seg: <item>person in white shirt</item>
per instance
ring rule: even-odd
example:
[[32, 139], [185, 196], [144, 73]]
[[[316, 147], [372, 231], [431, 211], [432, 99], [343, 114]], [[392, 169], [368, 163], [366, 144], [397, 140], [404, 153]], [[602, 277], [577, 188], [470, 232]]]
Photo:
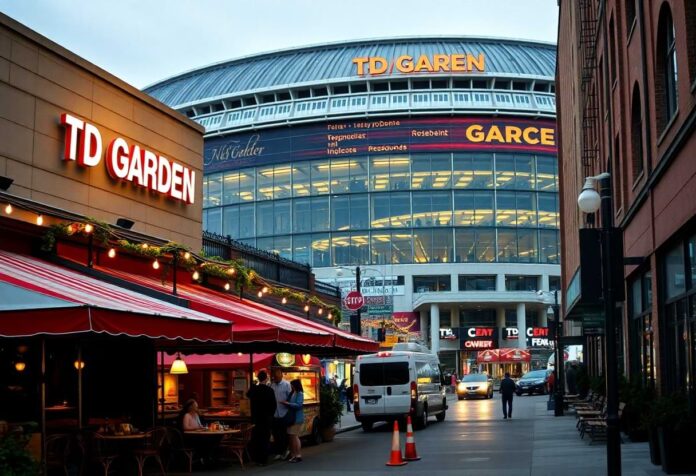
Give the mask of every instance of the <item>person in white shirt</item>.
[[182, 426], [184, 431], [191, 431], [200, 430], [205, 428], [200, 421], [200, 417], [198, 411], [198, 406], [196, 401], [190, 398], [185, 404], [183, 410], [183, 417]]
[[274, 459], [279, 460], [287, 458], [289, 454], [288, 446], [289, 442], [287, 431], [288, 426], [283, 419], [288, 411], [288, 407], [280, 403], [287, 401], [292, 391], [290, 383], [283, 379], [283, 373], [281, 369], [277, 368], [273, 370], [273, 381], [270, 386], [274, 391], [277, 404], [273, 420], [272, 431], [274, 444], [273, 449], [276, 455]]

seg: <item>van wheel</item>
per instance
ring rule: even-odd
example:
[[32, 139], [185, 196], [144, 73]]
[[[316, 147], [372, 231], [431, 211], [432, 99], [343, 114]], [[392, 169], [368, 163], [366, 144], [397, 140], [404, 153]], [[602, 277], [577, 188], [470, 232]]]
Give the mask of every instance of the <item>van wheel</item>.
[[362, 421], [364, 422], [361, 422], [361, 426], [364, 432], [368, 432], [372, 431], [373, 426], [373, 422], [366, 421]]
[[418, 421], [417, 425], [417, 429], [421, 430], [427, 428], [428, 414], [427, 406], [424, 406], [422, 414]]

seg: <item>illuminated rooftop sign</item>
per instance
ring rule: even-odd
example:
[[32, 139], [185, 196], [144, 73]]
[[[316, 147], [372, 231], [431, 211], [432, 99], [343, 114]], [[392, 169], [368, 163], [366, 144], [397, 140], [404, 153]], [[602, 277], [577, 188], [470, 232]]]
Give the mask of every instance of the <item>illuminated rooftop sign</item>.
[[462, 73], [485, 72], [485, 56], [481, 53], [477, 55], [468, 54], [441, 54], [413, 56], [409, 55], [402, 55], [396, 58], [387, 58], [378, 56], [370, 57], [356, 57], [351, 60], [356, 66], [356, 73], [360, 76], [368, 75], [373, 76], [385, 74], [391, 74], [395, 72], [406, 74], [417, 73]]

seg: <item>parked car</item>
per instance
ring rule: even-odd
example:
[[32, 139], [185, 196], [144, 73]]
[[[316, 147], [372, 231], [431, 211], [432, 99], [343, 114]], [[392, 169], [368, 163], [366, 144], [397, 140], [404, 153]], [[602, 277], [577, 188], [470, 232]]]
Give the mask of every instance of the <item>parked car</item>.
[[481, 373], [482, 374], [469, 374], [463, 377], [458, 384], [456, 389], [458, 400], [474, 397], [493, 398], [493, 380], [485, 374]]
[[524, 393], [531, 395], [534, 393], [546, 394], [547, 392], [549, 375], [552, 373], [548, 370], [535, 370], [525, 373], [516, 383], [516, 393], [519, 397]]

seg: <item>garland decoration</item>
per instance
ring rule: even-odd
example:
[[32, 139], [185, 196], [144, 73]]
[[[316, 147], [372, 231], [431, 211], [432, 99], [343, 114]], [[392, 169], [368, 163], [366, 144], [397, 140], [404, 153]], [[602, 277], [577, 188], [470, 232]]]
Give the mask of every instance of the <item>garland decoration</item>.
[[[90, 237], [103, 247], [109, 248], [108, 257], [113, 259], [118, 251], [126, 252], [130, 254], [153, 259], [153, 269], [160, 269], [162, 263], [171, 264], [176, 256], [177, 264], [193, 274], [194, 282], [201, 283], [205, 275], [226, 281], [225, 290], [232, 290], [230, 283], [234, 282], [234, 289], [241, 294], [243, 290], [255, 290], [259, 299], [268, 294], [282, 299], [283, 305], [290, 301], [306, 308], [311, 305], [315, 307], [318, 314], [328, 319], [336, 326], [341, 322], [342, 314], [340, 307], [326, 303], [318, 297], [289, 288], [273, 285], [266, 281], [254, 270], [244, 265], [241, 259], [226, 260], [217, 256], [208, 256], [202, 251], [196, 255], [186, 246], [173, 242], [169, 242], [163, 245], [156, 245], [144, 242], [132, 242], [126, 239], [115, 229], [107, 223], [87, 217], [84, 222], [71, 222], [54, 224], [48, 227], [42, 239], [41, 249], [46, 252], [55, 252], [56, 243], [58, 238], [81, 236], [82, 238]], [[168, 277], [170, 265], [162, 268], [162, 283]]]

